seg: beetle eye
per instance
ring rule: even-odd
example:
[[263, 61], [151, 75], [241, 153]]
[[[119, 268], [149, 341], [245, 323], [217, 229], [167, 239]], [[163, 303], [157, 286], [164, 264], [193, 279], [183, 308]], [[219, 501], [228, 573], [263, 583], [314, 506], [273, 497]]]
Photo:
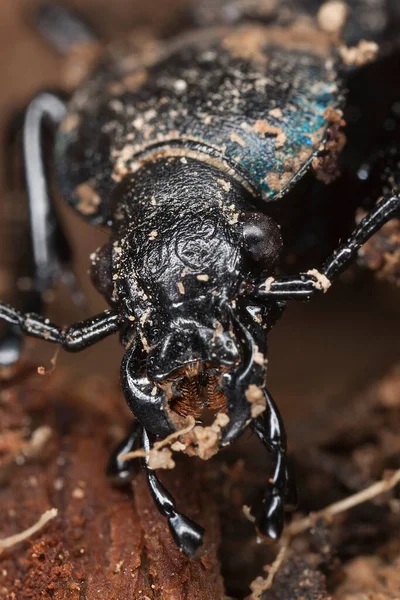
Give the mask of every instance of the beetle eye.
[[97, 250], [91, 257], [90, 275], [94, 285], [99, 292], [108, 299], [112, 298], [113, 289], [112, 268], [112, 248], [110, 243], [107, 243]]
[[250, 260], [263, 270], [272, 269], [276, 263], [281, 252], [283, 244], [281, 234], [278, 226], [272, 218], [262, 213], [257, 213], [249, 212], [244, 214], [242, 219], [243, 227], [243, 238], [245, 251]]

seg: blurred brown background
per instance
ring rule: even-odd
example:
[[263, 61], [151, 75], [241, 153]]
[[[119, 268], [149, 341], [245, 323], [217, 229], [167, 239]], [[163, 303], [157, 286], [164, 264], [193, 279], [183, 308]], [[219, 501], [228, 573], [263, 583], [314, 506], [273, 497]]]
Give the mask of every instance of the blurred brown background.
[[[347, 277], [346, 283], [338, 283], [326, 296], [306, 305], [292, 305], [270, 336], [269, 388], [277, 400], [287, 421], [291, 439], [301, 438], [311, 419], [322, 423], [326, 404], [346, 403], [353, 390], [386, 371], [399, 358], [400, 308], [400, 292], [364, 273]], [[20, 110], [34, 93], [42, 89], [57, 88], [61, 83], [64, 60], [39, 35], [32, 26], [30, 18], [38, 0], [4, 0], [0, 4], [0, 127], [3, 132], [7, 121], [16, 110]], [[185, 0], [115, 0], [111, 3], [106, 0], [77, 0], [63, 3], [79, 9], [107, 40], [117, 39], [138, 26], [159, 35], [178, 28], [184, 17]], [[73, 306], [65, 289], [59, 289], [51, 309], [51, 317], [61, 323], [68, 323], [101, 310], [105, 304], [92, 287], [87, 274], [88, 256], [106, 236], [85, 224], [78, 216], [58, 202], [68, 235], [75, 250], [75, 267], [81, 285], [88, 298], [87, 314]], [[105, 374], [117, 381], [121, 352], [117, 339], [104, 342], [80, 355], [59, 354], [58, 366], [69, 365], [79, 378], [86, 374]], [[18, 242], [9, 218], [10, 205], [2, 180], [0, 211], [0, 265], [2, 269], [3, 293], [5, 286], [9, 300], [15, 290], [12, 271], [12, 265]], [[34, 362], [47, 366], [54, 350], [45, 344], [36, 342], [29, 348]], [[13, 214], [14, 223], [23, 221], [23, 210], [19, 208]], [[3, 146], [1, 159], [11, 149]]]

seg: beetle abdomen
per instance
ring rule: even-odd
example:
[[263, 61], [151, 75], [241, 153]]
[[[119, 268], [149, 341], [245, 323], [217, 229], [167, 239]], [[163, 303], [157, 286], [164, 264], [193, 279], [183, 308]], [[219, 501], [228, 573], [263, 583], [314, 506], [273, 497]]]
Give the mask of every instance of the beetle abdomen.
[[267, 201], [279, 198], [303, 173], [317, 153], [323, 150], [331, 115], [341, 102], [341, 93], [333, 63], [329, 58], [329, 44], [322, 34], [299, 26], [285, 29], [247, 25], [234, 28], [200, 31], [171, 43], [160, 52], [158, 58], [147, 64], [128, 56], [100, 65], [90, 80], [77, 91], [70, 104], [68, 116], [59, 131], [56, 147], [58, 172], [61, 187], [67, 199], [76, 209], [93, 222], [107, 221], [109, 200], [113, 187], [129, 173], [137, 171], [144, 162], [161, 156], [175, 155], [186, 156], [212, 163], [238, 179], [256, 196], [260, 195]]

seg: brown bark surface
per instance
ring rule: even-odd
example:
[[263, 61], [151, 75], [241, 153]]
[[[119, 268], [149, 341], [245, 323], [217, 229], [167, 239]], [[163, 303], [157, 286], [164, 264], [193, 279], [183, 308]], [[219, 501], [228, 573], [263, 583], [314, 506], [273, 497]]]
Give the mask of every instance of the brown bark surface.
[[[216, 555], [220, 535], [216, 505], [205, 491], [204, 482], [199, 472], [194, 476], [183, 469], [176, 469], [165, 477], [166, 484], [179, 495], [179, 507], [207, 528], [205, 552], [199, 560], [189, 560], [179, 552], [170, 535], [166, 520], [160, 516], [153, 503], [143, 473], [138, 474], [134, 482], [134, 490], [115, 490], [108, 484], [104, 471], [110, 449], [115, 442], [115, 436], [122, 433], [124, 421], [110, 387], [98, 381], [90, 382], [82, 389], [68, 389], [68, 378], [59, 374], [51, 380], [28, 372], [16, 381], [3, 382], [0, 394], [1, 452], [0, 472], [3, 485], [0, 491], [0, 511], [1, 537], [9, 536], [29, 527], [50, 507], [58, 508], [58, 516], [30, 539], [4, 551], [1, 556], [0, 583], [0, 597], [6, 599], [43, 597], [85, 599], [121, 599], [125, 598], [175, 600], [194, 598], [212, 600], [223, 596], [222, 580]], [[42, 437], [42, 443], [33, 442]]]

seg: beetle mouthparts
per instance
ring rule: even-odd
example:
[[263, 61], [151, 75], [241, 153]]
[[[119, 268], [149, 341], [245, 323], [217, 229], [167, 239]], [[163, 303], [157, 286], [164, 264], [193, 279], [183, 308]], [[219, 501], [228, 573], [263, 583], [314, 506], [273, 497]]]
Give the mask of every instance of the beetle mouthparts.
[[196, 419], [205, 418], [208, 412], [214, 413], [219, 412], [226, 412], [226, 398], [224, 393], [222, 380], [223, 374], [227, 369], [223, 367], [217, 369], [204, 362], [197, 362], [191, 363], [175, 373], [160, 385], [165, 390], [170, 409], [182, 417], [192, 416]]

